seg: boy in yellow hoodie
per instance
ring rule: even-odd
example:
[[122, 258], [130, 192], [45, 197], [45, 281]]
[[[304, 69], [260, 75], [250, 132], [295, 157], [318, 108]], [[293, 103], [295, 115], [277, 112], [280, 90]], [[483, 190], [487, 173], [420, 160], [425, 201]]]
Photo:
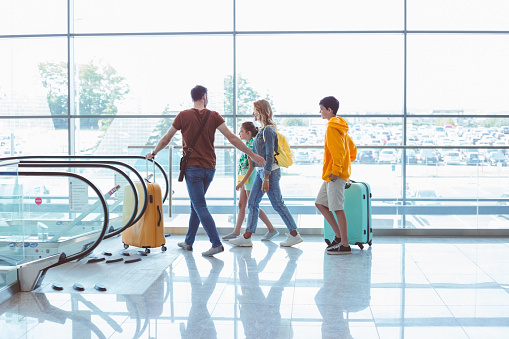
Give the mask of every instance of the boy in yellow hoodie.
[[[348, 241], [347, 226], [347, 222], [344, 210], [344, 193], [345, 185], [349, 178], [351, 173], [351, 163], [356, 159], [357, 149], [354, 143], [347, 133], [349, 129], [348, 125], [344, 119], [336, 116], [339, 106], [339, 102], [333, 95], [322, 99], [319, 104], [321, 117], [328, 120], [325, 136], [323, 169], [322, 174], [323, 183], [316, 198], [315, 205], [331, 226], [335, 234], [335, 239], [327, 248], [327, 254], [348, 254], [352, 252]], [[337, 223], [333, 214], [336, 213]]]

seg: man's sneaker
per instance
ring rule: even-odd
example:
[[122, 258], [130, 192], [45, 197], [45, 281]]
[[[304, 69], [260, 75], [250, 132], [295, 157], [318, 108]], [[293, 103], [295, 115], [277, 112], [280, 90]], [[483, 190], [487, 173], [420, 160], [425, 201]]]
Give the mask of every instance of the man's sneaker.
[[211, 257], [216, 254], [223, 252], [224, 252], [224, 248], [221, 244], [221, 246], [214, 248], [209, 249], [208, 251], [202, 252], [202, 256]]
[[327, 249], [329, 249], [335, 246], [336, 246], [341, 243], [341, 238], [335, 237], [335, 239], [330, 243], [331, 244], [327, 246]]
[[233, 232], [231, 233], [226, 235], [221, 238], [224, 240], [229, 240], [237, 238], [240, 234], [241, 233], [237, 234], [234, 234]]
[[252, 247], [252, 243], [251, 238], [246, 239], [245, 237], [244, 239], [244, 235], [241, 234], [236, 238], [229, 241], [231, 244], [244, 247]]
[[260, 239], [263, 241], [269, 241], [280, 234], [279, 233], [275, 228], [274, 231], [270, 232], [268, 232]]
[[288, 247], [289, 247], [297, 244], [302, 242], [303, 240], [303, 239], [298, 232], [296, 236], [292, 236], [291, 234], [287, 234], [287, 239], [279, 244], [281, 245], [279, 246]]
[[341, 244], [338, 245], [329, 249], [327, 249], [327, 254], [334, 255], [351, 254], [351, 248], [350, 246], [346, 247]]
[[180, 242], [179, 241], [178, 246], [187, 251], [191, 251], [193, 250], [191, 245], [188, 245], [184, 242]]

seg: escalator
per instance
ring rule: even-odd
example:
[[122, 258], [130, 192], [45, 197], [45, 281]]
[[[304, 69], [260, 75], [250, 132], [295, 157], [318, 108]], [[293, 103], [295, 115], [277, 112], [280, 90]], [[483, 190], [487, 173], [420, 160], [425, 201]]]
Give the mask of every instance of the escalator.
[[[27, 291], [35, 289], [40, 285], [47, 271], [53, 267], [88, 256], [98, 245], [101, 241], [119, 234], [142, 217], [147, 205], [145, 180], [134, 167], [120, 161], [115, 161], [102, 157], [81, 157], [54, 156], [50, 157], [25, 157], [9, 158], [0, 160], [0, 271], [0, 303], [18, 290]], [[135, 199], [140, 199], [128, 208], [122, 205], [123, 190], [127, 187], [136, 192]], [[167, 176], [156, 162], [154, 167], [159, 169], [161, 173], [151, 173], [146, 176], [161, 176], [166, 186], [165, 199], [168, 195]], [[138, 162], [140, 157], [114, 157], [118, 158], [135, 158]], [[2, 289], [7, 291], [2, 300]]]

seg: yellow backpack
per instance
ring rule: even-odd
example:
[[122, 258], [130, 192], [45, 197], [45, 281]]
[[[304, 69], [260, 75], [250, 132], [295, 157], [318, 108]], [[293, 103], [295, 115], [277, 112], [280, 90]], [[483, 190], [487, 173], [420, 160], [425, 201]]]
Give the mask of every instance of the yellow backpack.
[[[287, 140], [285, 136], [277, 131], [277, 127], [276, 129], [278, 140], [278, 148], [276, 152], [275, 151], [275, 156], [277, 164], [281, 167], [290, 167], [293, 163], [293, 155]], [[265, 143], [264, 129], [262, 133], [263, 139]], [[272, 126], [271, 124], [267, 126]]]

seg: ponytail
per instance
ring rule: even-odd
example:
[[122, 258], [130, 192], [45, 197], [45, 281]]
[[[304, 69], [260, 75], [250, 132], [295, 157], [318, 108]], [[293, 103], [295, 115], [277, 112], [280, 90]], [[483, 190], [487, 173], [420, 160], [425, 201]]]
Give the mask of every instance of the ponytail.
[[258, 129], [254, 124], [253, 122], [248, 121], [241, 124], [242, 128], [245, 128], [243, 129], [247, 131], [245, 132], [250, 132], [252, 137], [254, 138], [258, 133]]

